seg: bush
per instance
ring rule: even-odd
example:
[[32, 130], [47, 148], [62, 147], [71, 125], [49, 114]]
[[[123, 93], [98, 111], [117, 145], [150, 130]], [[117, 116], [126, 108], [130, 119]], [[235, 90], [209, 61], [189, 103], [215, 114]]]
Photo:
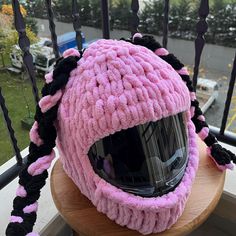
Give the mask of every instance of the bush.
[[[236, 4], [235, 0], [214, 0], [210, 2], [210, 12], [207, 19], [209, 27], [205, 37], [207, 42], [210, 43], [234, 47], [236, 46]], [[169, 36], [171, 37], [189, 40], [192, 40], [196, 38], [196, 24], [198, 20], [198, 15], [199, 1], [195, 0], [174, 0], [170, 1], [169, 24]], [[143, 10], [139, 12], [140, 22], [139, 28], [141, 32], [158, 35], [162, 35], [163, 31], [163, 18], [164, 0], [145, 0]], [[130, 7], [131, 5], [131, 0], [109, 0], [110, 10], [110, 25], [111, 29], [120, 29], [129, 30], [131, 13]], [[78, 0], [79, 13], [81, 25], [96, 27], [101, 28], [101, 0]], [[62, 0], [58, 0], [54, 2], [53, 8], [56, 18], [60, 21], [68, 22], [72, 21], [71, 13], [72, 1]], [[44, 0], [38, 0], [29, 2], [26, 7], [28, 13], [35, 17], [44, 18], [46, 13]]]
[[38, 33], [38, 27], [36, 19], [31, 17], [26, 17], [25, 20], [26, 25], [29, 29], [30, 27], [30, 29], [36, 36]]
[[[207, 44], [208, 43], [216, 44], [225, 46], [236, 47], [236, 2], [232, 0], [225, 1], [219, 0], [214, 0], [210, 6], [210, 12], [207, 18], [208, 26], [208, 30], [205, 36]], [[171, 4], [170, 3], [169, 22], [169, 34], [171, 37], [189, 40], [192, 40], [196, 38], [196, 24], [198, 20], [198, 15], [199, 1], [182, 0], [178, 0]], [[159, 0], [155, 1], [153, 0], [151, 1], [146, 1], [145, 6], [143, 10], [140, 14], [140, 26], [141, 32], [144, 32], [153, 34], [162, 35], [163, 10], [164, 8], [163, 1]]]

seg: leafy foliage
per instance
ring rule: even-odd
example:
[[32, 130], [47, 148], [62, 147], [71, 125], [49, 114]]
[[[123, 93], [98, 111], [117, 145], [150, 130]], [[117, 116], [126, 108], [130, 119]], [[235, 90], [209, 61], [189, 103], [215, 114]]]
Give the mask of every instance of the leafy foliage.
[[[18, 34], [16, 30], [14, 29], [13, 24], [13, 16], [10, 14], [6, 14], [0, 13], [0, 51], [2, 63], [0, 63], [4, 66], [5, 65], [4, 58], [5, 58], [4, 55], [9, 55], [10, 52], [13, 45], [18, 44]], [[27, 26], [26, 29], [26, 33], [30, 40], [31, 44], [37, 42], [38, 39], [35, 33]]]
[[38, 29], [37, 20], [35, 18], [29, 17], [27, 17], [24, 19], [27, 27], [36, 35], [38, 34]]
[[[210, 12], [207, 19], [209, 27], [205, 36], [208, 43], [211, 43], [234, 47], [236, 46], [236, 4], [235, 0], [212, 0], [210, 3]], [[190, 40], [196, 39], [196, 24], [198, 20], [198, 16], [199, 0], [174, 0], [170, 2], [169, 23], [169, 35], [172, 37]], [[144, 0], [144, 6], [141, 12], [139, 12], [140, 22], [139, 28], [141, 32], [159, 35], [162, 35], [163, 29], [163, 18], [164, 0]], [[109, 0], [110, 12], [110, 25], [111, 29], [124, 29], [129, 30], [131, 12], [130, 8], [131, 4], [131, 0]], [[101, 0], [78, 0], [79, 12], [81, 24], [87, 26], [97, 27], [101, 28]], [[71, 15], [72, 1], [62, 0], [53, 0], [53, 7], [56, 18], [60, 21], [71, 22], [72, 20]], [[44, 0], [39, 0], [31, 1], [27, 0], [27, 10], [30, 15], [35, 17], [46, 18], [47, 14], [46, 13]]]
[[111, 29], [115, 28], [122, 29], [129, 29], [130, 26], [131, 12], [130, 10], [131, 0], [121, 0], [117, 1], [113, 0], [114, 1], [110, 1], [110, 13], [111, 17], [110, 22]]
[[[209, 27], [207, 32], [205, 36], [208, 43], [218, 44], [219, 45], [235, 47], [236, 45], [236, 4], [235, 0], [229, 0], [225, 1], [219, 0], [210, 1], [210, 12], [207, 19]], [[199, 1], [185, 0], [177, 0], [170, 3], [169, 24], [169, 35], [172, 37], [190, 40], [196, 39], [196, 24], [198, 20], [198, 15]], [[146, 0], [144, 8], [140, 15], [141, 20], [140, 24], [140, 28], [141, 32], [143, 32], [160, 35], [162, 34], [163, 11], [164, 7], [163, 5], [163, 1], [159, 0], [153, 1], [155, 0], [148, 1]]]
[[[13, 13], [13, 9], [11, 4], [3, 4], [1, 7], [1, 13], [5, 14], [6, 15], [11, 15], [12, 17]], [[20, 8], [21, 14], [25, 17], [27, 14], [27, 12], [25, 8], [21, 5], [20, 4]]]

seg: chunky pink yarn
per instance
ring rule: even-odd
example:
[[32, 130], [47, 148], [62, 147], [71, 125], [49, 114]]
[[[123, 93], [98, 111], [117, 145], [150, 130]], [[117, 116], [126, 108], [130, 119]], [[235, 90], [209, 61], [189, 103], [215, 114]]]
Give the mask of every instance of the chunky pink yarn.
[[[182, 213], [193, 182], [198, 164], [198, 155], [195, 131], [190, 116], [190, 98], [189, 91], [179, 75], [172, 67], [149, 50], [141, 46], [133, 45], [127, 42], [112, 40], [99, 40], [91, 45], [84, 53], [82, 58], [79, 62], [77, 69], [73, 70], [62, 96], [58, 111], [58, 118], [57, 127], [58, 133], [57, 144], [65, 171], [72, 179], [84, 195], [90, 199], [100, 212], [102, 212], [117, 223], [145, 234], [160, 232], [170, 228], [177, 220]], [[189, 160], [183, 180], [174, 191], [160, 197], [152, 198], [145, 198], [126, 193], [103, 180], [94, 172], [87, 155], [88, 150], [94, 142], [118, 131], [151, 121], [155, 121], [187, 110], [189, 145]], [[76, 52], [70, 51], [70, 55]]]

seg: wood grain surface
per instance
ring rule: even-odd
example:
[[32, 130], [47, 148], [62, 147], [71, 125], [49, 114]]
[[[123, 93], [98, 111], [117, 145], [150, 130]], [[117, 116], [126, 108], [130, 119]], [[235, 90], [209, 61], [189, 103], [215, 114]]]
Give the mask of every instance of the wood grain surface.
[[[70, 178], [64, 173], [61, 162], [57, 161], [53, 168], [51, 176], [51, 191], [56, 206], [62, 216], [65, 220], [77, 234], [75, 235], [86, 236], [137, 236], [141, 235], [140, 233], [118, 225], [106, 217], [106, 215], [99, 213], [89, 200], [81, 194], [79, 190]], [[186, 235], [195, 229], [203, 223], [214, 209], [216, 206], [219, 200], [223, 190], [224, 181], [225, 177], [225, 173], [218, 170], [207, 156], [205, 146], [202, 141], [199, 140], [200, 162], [196, 178], [184, 212], [175, 225], [165, 232], [151, 235], [166, 236], [171, 236]]]

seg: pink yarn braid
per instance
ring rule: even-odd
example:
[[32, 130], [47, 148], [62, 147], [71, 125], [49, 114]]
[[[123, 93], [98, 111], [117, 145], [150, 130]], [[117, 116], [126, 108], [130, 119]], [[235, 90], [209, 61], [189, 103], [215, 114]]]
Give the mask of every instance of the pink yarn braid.
[[[55, 156], [55, 153], [53, 149], [51, 153], [52, 154], [39, 158], [28, 167], [28, 173], [33, 176], [39, 175], [41, 174], [50, 167], [51, 163]], [[46, 112], [47, 111], [51, 108], [56, 105], [59, 100], [60, 100], [62, 95], [62, 91], [58, 90], [53, 96], [49, 95], [44, 97], [39, 101], [39, 105], [40, 107], [42, 112]], [[41, 140], [38, 133], [38, 123], [39, 122], [35, 121], [30, 131], [30, 141], [39, 146], [43, 144], [42, 138]], [[38, 202], [29, 205], [24, 208], [23, 211], [25, 213], [37, 212], [38, 206]], [[16, 195], [22, 198], [26, 197], [27, 193], [23, 186], [19, 185], [16, 192]], [[22, 223], [23, 221], [22, 217], [12, 215], [9, 222], [13, 222]], [[26, 235], [27, 236], [38, 236], [38, 234], [32, 232]], [[48, 78], [51, 74], [52, 73], [48, 73], [50, 74], [45, 76], [47, 82], [52, 82]]]

